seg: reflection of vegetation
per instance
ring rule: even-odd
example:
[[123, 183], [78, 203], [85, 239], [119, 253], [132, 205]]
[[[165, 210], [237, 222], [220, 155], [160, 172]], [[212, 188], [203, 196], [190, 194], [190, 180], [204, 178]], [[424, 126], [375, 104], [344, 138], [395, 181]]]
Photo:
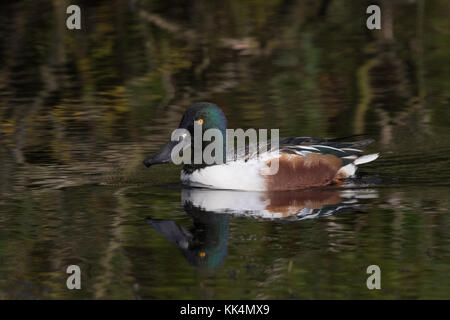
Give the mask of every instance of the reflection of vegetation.
[[[287, 134], [308, 135], [331, 135], [352, 133], [348, 126], [354, 116], [355, 132], [361, 132], [372, 105], [381, 104], [391, 114], [416, 101], [404, 89], [400, 89], [403, 100], [380, 101], [393, 83], [378, 81], [377, 74], [370, 73], [369, 86], [356, 83], [358, 71], [370, 59], [363, 50], [370, 41], [363, 26], [364, 5], [349, 6], [343, 1], [328, 1], [313, 5], [301, 0], [272, 2], [256, 1], [245, 3], [231, 0], [224, 3], [200, 2], [193, 6], [178, 7], [156, 1], [132, 1], [120, 0], [111, 5], [108, 1], [93, 5], [81, 2], [84, 28], [78, 32], [68, 32], [64, 27], [66, 16], [63, 3], [46, 1], [38, 5], [28, 1], [8, 5], [2, 12], [1, 71], [1, 136], [11, 149], [15, 162], [38, 163], [68, 163], [94, 155], [101, 158], [105, 146], [119, 140], [136, 141], [146, 134], [156, 142], [168, 133], [165, 128], [175, 125], [183, 108], [197, 99], [212, 99], [224, 107], [234, 125], [243, 126], [239, 119], [249, 121], [252, 126], [274, 126], [266, 119], [276, 119], [276, 126]], [[377, 67], [384, 78], [387, 71], [399, 79], [399, 85], [412, 84], [421, 102], [429, 80], [433, 83], [431, 92], [447, 92], [448, 73], [443, 70], [438, 72], [434, 66], [448, 65], [448, 34], [444, 26], [446, 2], [436, 0], [429, 2], [386, 4], [385, 26], [396, 29], [374, 35], [377, 40], [395, 42], [388, 49], [390, 53], [380, 56]], [[435, 116], [436, 112], [446, 112], [441, 103], [430, 104], [432, 121], [443, 122], [442, 117]], [[357, 99], [364, 101], [365, 91], [371, 90], [370, 85], [375, 85], [374, 101], [358, 104]], [[400, 71], [390, 66], [399, 62], [403, 65], [417, 66], [417, 70]], [[224, 92], [237, 93], [232, 102], [224, 99]], [[427, 41], [422, 40], [424, 29], [433, 29]], [[43, 15], [35, 13], [43, 7], [53, 8]], [[115, 158], [128, 161], [121, 152], [116, 153]], [[424, 70], [436, 71], [431, 79]], [[398, 14], [402, 17], [394, 26], [393, 21]], [[417, 33], [409, 27], [418, 24]], [[411, 36], [418, 40], [410, 43]]]
[[[288, 0], [268, 1], [190, 1], [183, 5], [176, 1], [145, 0], [75, 1], [82, 7], [82, 31], [68, 31], [65, 27], [67, 1], [42, 0], [2, 3], [0, 13], [0, 207], [0, 297], [21, 295], [6, 288], [14, 282], [17, 288], [32, 288], [24, 296], [67, 297], [71, 294], [57, 286], [63, 265], [76, 262], [91, 270], [90, 279], [100, 279], [99, 288], [83, 291], [84, 297], [133, 296], [156, 297], [193, 297], [196, 293], [180, 293], [171, 276], [183, 261], [160, 251], [173, 252], [161, 239], [150, 242], [147, 226], [138, 227], [149, 211], [161, 214], [158, 218], [172, 220], [178, 199], [176, 194], [148, 194], [143, 198], [141, 191], [118, 193], [115, 187], [145, 182], [157, 184], [177, 181], [178, 172], [169, 166], [156, 171], [140, 171], [143, 154], [165, 141], [186, 107], [195, 100], [212, 100], [224, 108], [231, 127], [280, 127], [282, 135], [346, 135], [364, 131], [381, 140], [384, 151], [403, 152], [392, 156], [388, 152], [374, 168], [394, 173], [405, 181], [435, 185], [449, 178], [447, 149], [450, 121], [448, 0], [379, 1], [387, 13], [387, 28], [381, 33], [365, 29], [365, 2]], [[341, 224], [330, 220], [326, 231], [310, 225], [287, 227], [287, 243], [281, 243], [282, 250], [268, 241], [251, 241], [241, 248], [237, 247], [248, 234], [255, 234], [261, 240], [280, 231], [276, 224], [264, 225], [242, 221], [243, 228], [236, 227], [233, 248], [245, 259], [228, 262], [238, 266], [258, 264], [255, 277], [250, 271], [238, 274], [226, 269], [217, 280], [218, 287], [225, 286], [225, 277], [255, 281], [259, 284], [246, 293], [232, 288], [215, 293], [214, 297], [280, 297], [276, 292], [271, 295], [264, 291], [274, 283], [281, 294], [286, 286], [293, 292], [314, 288], [303, 296], [314, 297], [347, 276], [344, 268], [355, 260], [383, 259], [381, 253], [345, 251], [346, 240], [368, 245], [404, 236], [407, 247], [394, 249], [399, 258], [409, 261], [408, 255], [432, 248], [436, 257], [446, 257], [438, 242], [446, 233], [438, 227], [449, 225], [441, 215], [419, 216], [409, 207], [407, 218], [387, 208], [378, 210], [385, 220], [372, 220], [376, 215]], [[344, 253], [336, 257], [337, 273], [331, 276], [313, 270], [333, 263], [328, 255], [303, 254], [299, 246], [312, 231], [323, 246], [328, 244], [321, 232], [340, 232], [350, 226], [351, 231], [330, 247]], [[420, 297], [443, 297], [448, 286], [437, 274], [448, 274], [444, 264], [439, 262], [423, 276], [433, 276], [439, 286], [435, 292], [424, 283]], [[445, 191], [435, 195], [405, 197], [410, 201], [422, 201], [416, 207], [444, 209]], [[413, 297], [410, 292], [400, 292], [401, 285], [421, 286], [403, 277], [395, 264], [390, 266], [394, 296]], [[118, 236], [132, 243], [124, 250], [114, 242]], [[404, 223], [423, 226], [423, 230], [405, 228]], [[137, 283], [152, 284], [138, 294]], [[368, 238], [359, 238], [359, 229], [368, 229]], [[426, 266], [426, 258], [419, 256], [417, 268]], [[385, 230], [391, 233], [387, 239], [379, 239]], [[108, 184], [112, 187], [95, 187], [91, 184]], [[201, 279], [206, 289], [211, 279]], [[115, 278], [124, 273], [128, 274], [116, 283]], [[393, 195], [387, 201], [400, 201]], [[21, 279], [33, 279], [31, 285]]]

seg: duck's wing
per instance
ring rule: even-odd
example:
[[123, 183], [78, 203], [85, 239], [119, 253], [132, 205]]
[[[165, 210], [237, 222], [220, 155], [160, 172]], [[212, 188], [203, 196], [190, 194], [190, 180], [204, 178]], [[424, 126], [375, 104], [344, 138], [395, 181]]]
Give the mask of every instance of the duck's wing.
[[352, 163], [357, 159], [361, 159], [360, 163], [368, 162], [373, 160], [364, 161], [363, 157], [363, 148], [373, 142], [373, 139], [366, 139], [349, 142], [341, 141], [345, 138], [323, 138], [301, 137], [293, 137], [280, 139], [278, 147], [272, 147], [269, 140], [266, 145], [247, 145], [243, 148], [235, 150], [229, 149], [227, 153], [227, 161], [232, 160], [232, 161], [241, 160], [247, 161], [258, 156], [261, 156], [270, 152], [276, 152], [288, 154], [296, 154], [304, 156], [310, 153], [330, 154], [342, 159], [344, 165]]
[[[281, 153], [288, 153], [301, 155], [305, 156], [310, 153], [330, 154], [342, 159], [344, 165], [354, 162], [357, 159], [363, 157], [363, 148], [365, 147], [374, 141], [373, 139], [367, 139], [349, 142], [341, 141], [341, 138], [329, 139], [328, 138], [322, 139], [306, 137], [296, 137], [294, 138], [287, 138], [280, 140], [279, 149]], [[361, 159], [360, 163], [368, 162]]]

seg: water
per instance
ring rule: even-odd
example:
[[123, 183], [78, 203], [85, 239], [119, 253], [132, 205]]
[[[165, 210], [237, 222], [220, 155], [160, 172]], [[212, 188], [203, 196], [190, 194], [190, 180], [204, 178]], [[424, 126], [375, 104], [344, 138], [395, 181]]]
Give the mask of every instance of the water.
[[[162, 1], [125, 1], [95, 3], [80, 2], [83, 18], [81, 31], [65, 30], [65, 7], [54, 1], [26, 1], [1, 5], [0, 24], [0, 299], [112, 299], [337, 299], [450, 298], [450, 179], [450, 143], [448, 2], [441, 0], [399, 2], [393, 5], [382, 1], [383, 31], [367, 31], [364, 3], [334, 0], [327, 6], [305, 1], [263, 3], [232, 1], [208, 1], [185, 5]], [[270, 194], [190, 189], [179, 186], [179, 167], [170, 164], [146, 169], [141, 162], [167, 140], [186, 109], [193, 101], [211, 101], [221, 106], [228, 118], [230, 128], [280, 128], [280, 136], [333, 137], [364, 133], [377, 140], [367, 150], [382, 153], [378, 160], [362, 167], [357, 178], [339, 187]], [[73, 263], [82, 269], [82, 291], [66, 289], [66, 268]], [[381, 290], [368, 290], [366, 268], [374, 264], [381, 267]]]

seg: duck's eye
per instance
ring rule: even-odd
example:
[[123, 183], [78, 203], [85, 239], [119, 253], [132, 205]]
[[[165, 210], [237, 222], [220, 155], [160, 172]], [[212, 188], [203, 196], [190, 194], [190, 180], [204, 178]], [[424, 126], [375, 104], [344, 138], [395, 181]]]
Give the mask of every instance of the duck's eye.
[[204, 123], [204, 120], [201, 118], [197, 120], [197, 123], [201, 125]]

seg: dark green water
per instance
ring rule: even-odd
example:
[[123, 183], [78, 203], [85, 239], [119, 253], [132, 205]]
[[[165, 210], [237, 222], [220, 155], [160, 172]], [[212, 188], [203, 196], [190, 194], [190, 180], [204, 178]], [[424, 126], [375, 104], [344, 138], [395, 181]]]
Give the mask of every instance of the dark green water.
[[[208, 1], [116, 1], [77, 1], [82, 11], [82, 31], [66, 30], [65, 1], [21, 1], [0, 5], [0, 280], [0, 298], [5, 299], [198, 299], [411, 299], [450, 299], [450, 48], [448, 0], [382, 1], [382, 31], [366, 30], [366, 3], [359, 1]], [[280, 128], [280, 136], [334, 137], [365, 133], [376, 140], [367, 151], [382, 153], [378, 161], [362, 166], [357, 179], [341, 187], [269, 195], [183, 189], [179, 184], [179, 167], [168, 165], [146, 169], [141, 162], [169, 138], [186, 108], [195, 101], [211, 101], [221, 106], [228, 118], [230, 128]], [[73, 264], [81, 266], [82, 290], [66, 289], [66, 267]], [[366, 289], [366, 267], [377, 264], [381, 270], [381, 290]], [[284, 215], [244, 211], [241, 205], [269, 204]]]

